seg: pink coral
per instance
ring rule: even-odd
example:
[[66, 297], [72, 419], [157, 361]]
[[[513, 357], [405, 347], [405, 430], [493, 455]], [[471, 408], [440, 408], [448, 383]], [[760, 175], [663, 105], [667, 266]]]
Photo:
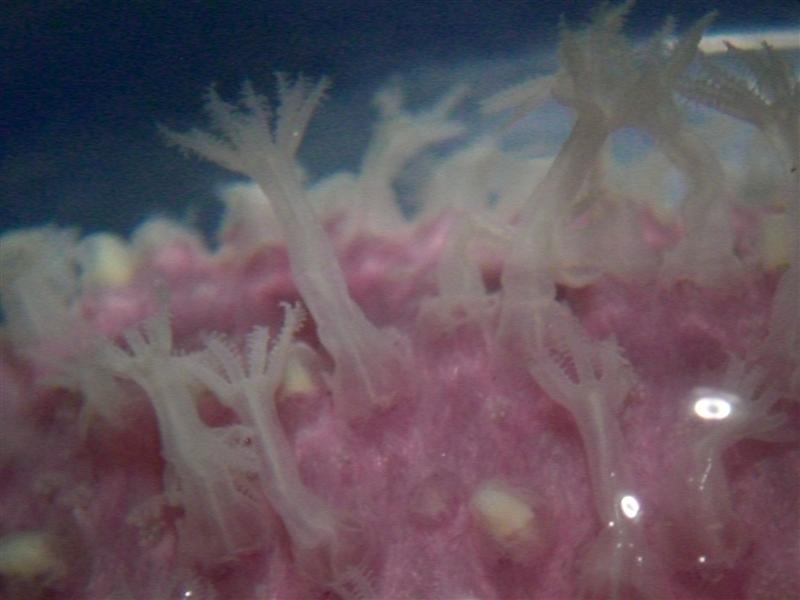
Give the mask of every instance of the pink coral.
[[[572, 133], [551, 160], [506, 149], [502, 132], [483, 133], [434, 164], [420, 194], [433, 200], [408, 217], [399, 210], [393, 185], [412, 155], [469, 132], [452, 112], [473, 99], [460, 87], [426, 110], [407, 110], [397, 87], [379, 94], [380, 121], [359, 172], [307, 184], [295, 156], [328, 84], [279, 76], [277, 107], [246, 84], [236, 105], [210, 91], [206, 102], [212, 131], [163, 132], [169, 141], [251, 180], [226, 190], [227, 212], [215, 250], [187, 227], [156, 218], [127, 240], [104, 235], [85, 238], [53, 228], [7, 233], [0, 241], [0, 297], [5, 315], [0, 350], [2, 453], [0, 457], [0, 590], [10, 597], [435, 598], [761, 598], [795, 588], [798, 484], [798, 263], [796, 230], [774, 229], [775, 220], [796, 218], [797, 180], [789, 173], [761, 191], [772, 208], [748, 207], [745, 226], [734, 227], [744, 194], [675, 98], [678, 91], [762, 127], [780, 165], [797, 150], [792, 129], [779, 127], [796, 84], [772, 50], [746, 62], [765, 92], [757, 94], [705, 64], [707, 75], [687, 80], [708, 16], [673, 43], [667, 27], [640, 49], [621, 32], [630, 4], [599, 9], [588, 28], [563, 30], [558, 73], [502, 91], [483, 104], [487, 111], [535, 110], [552, 99], [576, 112]], [[620, 163], [607, 146], [612, 134], [633, 128], [653, 138], [652, 164]], [[676, 208], [652, 199], [668, 193], [649, 179], [650, 166], [671, 163], [687, 184]]]

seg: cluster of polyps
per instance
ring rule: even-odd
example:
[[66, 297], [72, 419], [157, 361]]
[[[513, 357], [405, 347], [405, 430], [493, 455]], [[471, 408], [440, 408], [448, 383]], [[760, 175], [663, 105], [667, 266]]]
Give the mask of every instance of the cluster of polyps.
[[[548, 553], [558, 551], [541, 499], [477, 465], [474, 475], [441, 474], [407, 458], [432, 441], [418, 438], [407, 424], [432, 389], [458, 389], [458, 381], [492, 368], [487, 383], [525, 374], [550, 400], [531, 389], [529, 403], [553, 402], [570, 413], [582, 442], [599, 533], [576, 566], [585, 594], [618, 597], [675, 593], [668, 573], [709, 563], [732, 569], [751, 535], [736, 526], [721, 453], [746, 437], [782, 439], [786, 424], [777, 405], [799, 393], [800, 312], [795, 301], [798, 286], [797, 219], [798, 87], [789, 69], [766, 47], [758, 56], [731, 50], [749, 70], [755, 86], [704, 63], [691, 78], [688, 73], [709, 16], [672, 43], [666, 29], [640, 51], [621, 35], [626, 5], [601, 10], [587, 30], [563, 32], [559, 73], [513, 87], [485, 102], [486, 111], [532, 110], [551, 97], [575, 111], [574, 129], [548, 167], [504, 153], [499, 137], [483, 137], [443, 161], [426, 190], [432, 201], [408, 221], [397, 208], [391, 184], [411, 158], [426, 147], [465, 133], [449, 115], [465, 94], [457, 89], [429, 111], [407, 112], [396, 90], [379, 95], [382, 120], [358, 174], [338, 175], [309, 188], [304, 185], [294, 157], [327, 84], [278, 78], [278, 109], [246, 85], [239, 106], [226, 103], [212, 89], [206, 102], [214, 131], [164, 132], [169, 141], [254, 181], [231, 191], [219, 250], [211, 255], [192, 232], [159, 221], [142, 227], [130, 245], [105, 235], [78, 242], [70, 234], [47, 230], [10, 234], [2, 240], [0, 297], [6, 314], [5, 345], [41, 385], [80, 393], [80, 435], [108, 427], [125, 428], [125, 412], [143, 393], [159, 428], [163, 504], [177, 507], [175, 552], [182, 564], [208, 566], [255, 550], [277, 553], [275, 539], [286, 538], [294, 572], [273, 561], [264, 592], [293, 593], [281, 584], [291, 573], [346, 596], [414, 594], [418, 568], [399, 577], [391, 565], [413, 563], [401, 550], [381, 550], [362, 522], [364, 499], [353, 509], [311, 464], [300, 470], [303, 451], [326, 439], [332, 472], [339, 474], [363, 460], [358, 470], [413, 483], [411, 526], [453, 537], [466, 522], [483, 531], [477, 542], [496, 548], [478, 568], [490, 571], [505, 561], [524, 567], [536, 562], [535, 576], [549, 582]], [[567, 299], [576, 288], [691, 285], [707, 291], [752, 285], [764, 274], [781, 282], [766, 299], [772, 318], [728, 366], [729, 379], [716, 395], [696, 390], [692, 414], [716, 425], [693, 430], [679, 463], [689, 470], [675, 475], [685, 490], [668, 512], [692, 564], [669, 560], [663, 573], [644, 527], [649, 508], [619, 419], [637, 382], [636, 358], [613, 340], [596, 340]], [[677, 92], [760, 127], [778, 165], [761, 207], [743, 206], [736, 194], [745, 187], [728, 176], [714, 151], [687, 125]], [[637, 179], [607, 153], [610, 136], [626, 127], [644, 131], [683, 178], [687, 192], [671, 215], [648, 199], [653, 191], [639, 185], [637, 202], [625, 200], [613, 181]], [[279, 400], [296, 394], [324, 399], [318, 421], [289, 433], [279, 413]], [[468, 575], [440, 574], [430, 589], [442, 594], [503, 595], [472, 570]], [[433, 345], [462, 336], [480, 346], [481, 366], [441, 356], [430, 366]], [[498, 393], [473, 417], [490, 429], [519, 407]], [[19, 533], [2, 544], [1, 574], [19, 578]], [[280, 323], [280, 301], [299, 297], [311, 318], [301, 343], [302, 310], [285, 304], [282, 331], [273, 341], [260, 325]], [[342, 450], [354, 435], [374, 443], [375, 456], [349, 457]], [[389, 500], [371, 497], [388, 522], [403, 521]], [[42, 547], [31, 563], [49, 565], [52, 549]], [[112, 343], [124, 329], [149, 312], [156, 314]], [[401, 459], [409, 466], [401, 477], [387, 469]], [[458, 413], [458, 399], [438, 399]], [[384, 450], [394, 443], [405, 450], [394, 456]], [[197, 334], [212, 329], [230, 337]]]

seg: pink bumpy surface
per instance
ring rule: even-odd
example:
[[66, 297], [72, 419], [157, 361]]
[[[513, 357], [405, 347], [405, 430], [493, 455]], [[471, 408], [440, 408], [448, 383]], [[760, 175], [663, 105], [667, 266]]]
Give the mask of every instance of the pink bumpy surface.
[[[579, 80], [580, 61], [605, 48], [628, 49], [618, 29], [626, 7], [602, 11], [587, 32], [605, 37], [565, 30], [558, 77], [516, 87], [488, 102], [499, 109], [525, 106], [544, 90], [578, 113], [573, 136], [518, 201], [514, 184], [477, 184], [482, 207], [441, 201], [410, 219], [365, 210], [364, 204], [391, 190], [391, 139], [402, 139], [400, 154], [462, 133], [447, 115], [461, 96], [455, 94], [427, 113], [411, 114], [384, 97], [383, 132], [361, 174], [308, 188], [302, 184], [292, 161], [298, 142], [322, 89], [281, 80], [282, 109], [273, 128], [269, 104], [246, 88], [241, 108], [211, 97], [210, 108], [220, 139], [168, 132], [169, 139], [258, 182], [229, 200], [227, 220], [212, 250], [191, 230], [158, 220], [142, 226], [130, 242], [96, 236], [83, 241], [54, 229], [9, 233], [0, 246], [4, 327], [0, 347], [0, 594], [9, 598], [436, 598], [614, 598], [787, 599], [800, 591], [800, 399], [797, 237], [791, 226], [796, 177], [764, 189], [761, 205], [742, 201], [740, 183], [720, 186], [709, 200], [703, 183], [715, 168], [694, 163], [696, 136], [638, 112], [591, 74]], [[658, 140], [689, 184], [682, 206], [670, 213], [647, 202], [654, 189], [626, 192], [601, 142], [623, 127], [639, 127]], [[522, 165], [521, 181], [536, 168], [481, 138], [468, 154], [445, 159], [438, 169], [460, 183], [485, 168], [483, 182], [512, 177], [499, 163]], [[661, 89], [671, 110], [677, 64], [696, 51], [692, 30], [674, 48], [639, 66], [647, 76], [611, 83]], [[788, 154], [772, 130], [777, 164]], [[708, 90], [698, 81], [687, 93], [699, 98]]]

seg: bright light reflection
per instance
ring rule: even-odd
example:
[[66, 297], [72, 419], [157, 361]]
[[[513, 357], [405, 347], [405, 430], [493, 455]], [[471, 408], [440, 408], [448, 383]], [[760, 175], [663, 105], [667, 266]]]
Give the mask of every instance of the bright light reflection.
[[635, 496], [627, 495], [622, 497], [620, 504], [623, 514], [630, 519], [634, 519], [639, 514], [640, 510], [640, 504], [638, 500]]
[[694, 411], [697, 416], [707, 420], [722, 420], [730, 416], [732, 409], [731, 403], [722, 398], [708, 397], [704, 397], [695, 401], [694, 406]]
[[695, 399], [693, 405], [693, 411], [696, 416], [704, 420], [718, 421], [728, 419], [732, 414], [735, 407], [740, 401], [738, 396], [726, 392], [704, 388], [700, 388], [695, 391]]

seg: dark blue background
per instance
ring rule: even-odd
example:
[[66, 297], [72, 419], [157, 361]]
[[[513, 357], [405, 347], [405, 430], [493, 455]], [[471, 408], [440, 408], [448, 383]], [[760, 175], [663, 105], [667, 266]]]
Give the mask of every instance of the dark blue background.
[[[157, 211], [183, 216], [188, 205], [198, 206], [201, 220], [214, 220], [214, 185], [223, 179], [221, 173], [199, 161], [185, 160], [161, 144], [154, 127], [156, 121], [179, 127], [202, 123], [201, 98], [209, 83], [216, 82], [223, 93], [233, 94], [245, 77], [263, 85], [275, 70], [333, 77], [333, 96], [357, 97], [360, 89], [372, 89], [392, 73], [411, 70], [415, 64], [458, 65], [474, 60], [548, 51], [554, 48], [560, 15], [579, 23], [595, 2], [452, 0], [398, 1], [262, 1], [258, 2], [70, 0], [3, 2], [0, 21], [0, 229], [43, 223], [78, 224], [88, 231], [104, 227], [127, 232], [145, 216]], [[643, 2], [633, 10], [629, 24], [632, 32], [652, 32], [670, 12], [684, 26], [714, 7], [721, 12], [714, 30], [735, 30], [798, 25], [800, 3], [789, 1], [725, 1], [709, 3]], [[367, 92], [340, 123], [342, 162], [352, 161], [365, 140], [369, 124]]]

